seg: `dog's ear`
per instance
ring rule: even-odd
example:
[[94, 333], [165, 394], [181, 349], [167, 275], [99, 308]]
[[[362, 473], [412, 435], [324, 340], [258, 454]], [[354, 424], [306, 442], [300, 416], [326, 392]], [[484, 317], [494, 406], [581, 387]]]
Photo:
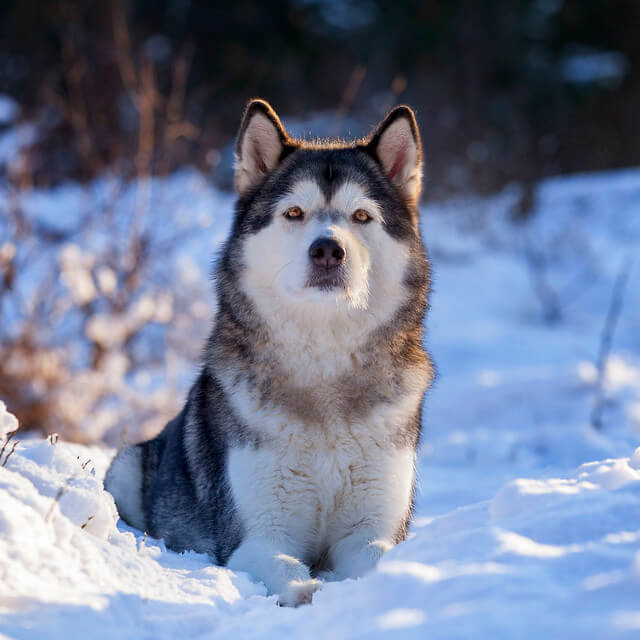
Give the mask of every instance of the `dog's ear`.
[[408, 106], [400, 105], [390, 111], [373, 132], [365, 145], [365, 150], [378, 161], [390, 181], [395, 185], [406, 200], [413, 204], [417, 203], [420, 196], [422, 172], [422, 150], [420, 136], [414, 113]]
[[294, 145], [292, 141], [274, 110], [266, 101], [256, 99], [249, 102], [244, 113], [237, 140], [235, 178], [237, 188], [240, 195], [257, 184], [276, 168], [283, 156], [284, 151]]

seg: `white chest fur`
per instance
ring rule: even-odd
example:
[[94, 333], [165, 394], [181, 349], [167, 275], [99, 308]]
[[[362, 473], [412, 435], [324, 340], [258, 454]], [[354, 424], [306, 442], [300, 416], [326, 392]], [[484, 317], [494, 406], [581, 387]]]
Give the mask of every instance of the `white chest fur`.
[[249, 537], [272, 537], [285, 542], [283, 551], [313, 564], [322, 553], [359, 528], [374, 531], [377, 537], [393, 539], [410, 508], [414, 475], [415, 451], [411, 448], [398, 448], [388, 437], [389, 423], [404, 418], [404, 407], [397, 407], [395, 412], [388, 408], [375, 419], [351, 424], [333, 424], [330, 430], [319, 430], [290, 422], [276, 411], [260, 417], [272, 427], [271, 437], [257, 448], [250, 446], [232, 449], [229, 455], [228, 472], [234, 500]]

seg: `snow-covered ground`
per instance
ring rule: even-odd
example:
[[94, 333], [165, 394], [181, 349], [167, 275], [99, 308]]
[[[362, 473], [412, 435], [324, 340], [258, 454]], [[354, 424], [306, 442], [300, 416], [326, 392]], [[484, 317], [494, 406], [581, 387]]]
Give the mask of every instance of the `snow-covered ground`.
[[[100, 484], [112, 451], [16, 435], [16, 451], [9, 442], [0, 461], [0, 637], [19, 638], [244, 638], [312, 637], [521, 638], [640, 638], [640, 258], [633, 262], [640, 245], [640, 170], [548, 180], [536, 192], [537, 215], [524, 224], [509, 222], [517, 200], [517, 189], [508, 189], [494, 198], [461, 200], [423, 208], [423, 229], [434, 267], [433, 306], [427, 321], [427, 340], [440, 374], [425, 406], [425, 430], [419, 462], [420, 481], [411, 539], [393, 549], [374, 572], [360, 580], [326, 584], [311, 605], [294, 610], [280, 608], [251, 577], [213, 566], [204, 555], [169, 553], [162, 544], [118, 522], [114, 504]], [[596, 367], [603, 327], [616, 290], [623, 300], [603, 375]], [[224, 235], [230, 211], [215, 212], [211, 236]], [[15, 421], [0, 404], [0, 436], [16, 428]], [[192, 252], [202, 273], [209, 271], [207, 251]], [[595, 406], [602, 422], [597, 430], [590, 425]]]

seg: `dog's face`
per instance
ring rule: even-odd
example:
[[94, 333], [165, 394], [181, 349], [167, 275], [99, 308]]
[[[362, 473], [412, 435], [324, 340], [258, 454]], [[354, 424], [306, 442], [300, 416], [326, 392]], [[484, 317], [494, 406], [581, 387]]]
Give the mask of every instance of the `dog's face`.
[[367, 313], [380, 323], [385, 321], [403, 300], [408, 266], [414, 253], [421, 250], [415, 206], [419, 196], [421, 169], [421, 151], [418, 131], [413, 114], [407, 107], [395, 108], [377, 128], [369, 139], [349, 144], [319, 143], [309, 144], [290, 138], [273, 110], [263, 101], [252, 101], [246, 110], [238, 139], [236, 181], [240, 196], [233, 235], [241, 248], [239, 279], [243, 290], [262, 313], [287, 315], [287, 309], [308, 318], [325, 318], [332, 315]]

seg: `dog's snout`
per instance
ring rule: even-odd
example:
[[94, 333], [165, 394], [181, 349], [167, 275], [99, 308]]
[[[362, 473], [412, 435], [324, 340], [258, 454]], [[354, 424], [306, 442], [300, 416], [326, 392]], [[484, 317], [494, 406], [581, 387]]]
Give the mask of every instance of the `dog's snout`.
[[319, 237], [309, 246], [309, 256], [311, 261], [314, 265], [328, 269], [337, 267], [343, 263], [346, 257], [346, 251], [336, 240], [326, 237]]

